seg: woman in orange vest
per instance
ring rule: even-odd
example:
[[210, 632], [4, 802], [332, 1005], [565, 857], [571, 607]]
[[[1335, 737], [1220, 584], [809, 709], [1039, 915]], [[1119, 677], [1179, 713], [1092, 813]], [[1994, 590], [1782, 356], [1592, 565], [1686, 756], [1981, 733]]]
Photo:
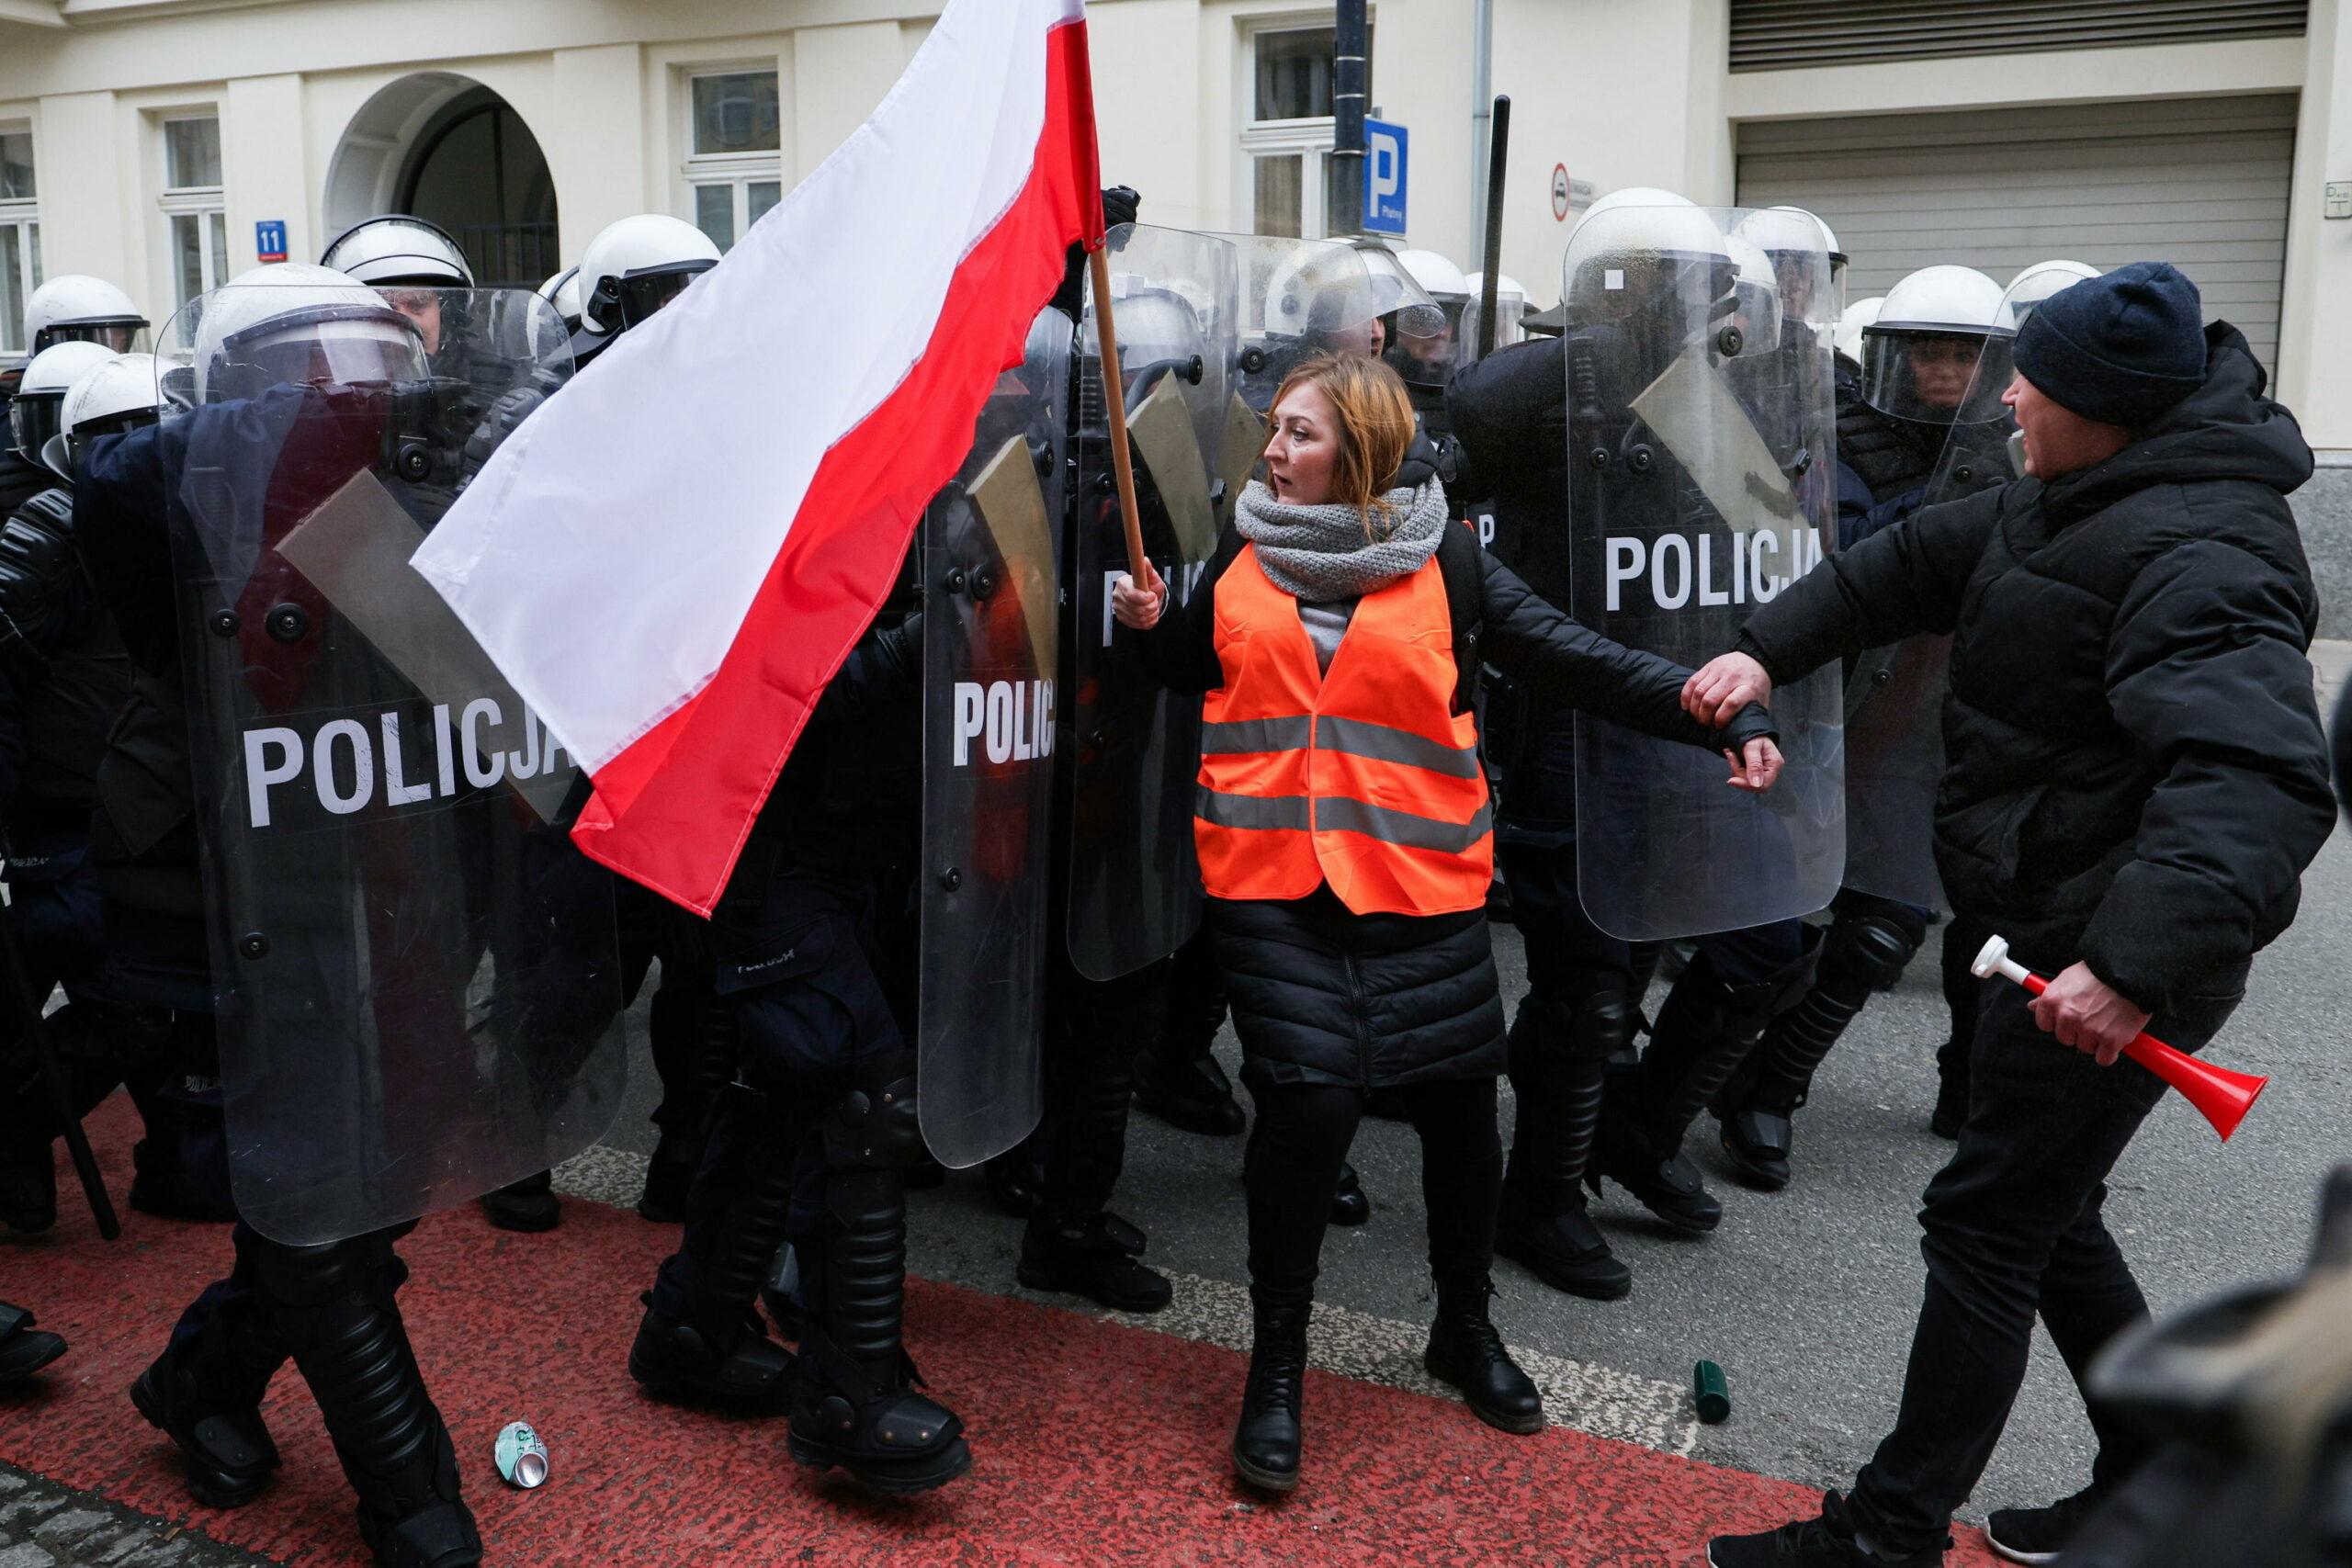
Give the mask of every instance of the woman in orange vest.
[[1768, 789], [1781, 764], [1769, 714], [1751, 704], [1717, 732], [1689, 719], [1679, 702], [1686, 670], [1591, 633], [1541, 600], [1448, 519], [1442, 485], [1390, 489], [1416, 428], [1403, 382], [1379, 360], [1326, 355], [1299, 367], [1276, 395], [1263, 483], [1250, 483], [1189, 605], [1169, 605], [1164, 582], [1114, 584], [1114, 614], [1143, 639], [1144, 659], [1173, 691], [1205, 693], [1194, 829], [1210, 919], [1257, 1115], [1245, 1161], [1255, 1343], [1232, 1459], [1246, 1482], [1279, 1493], [1297, 1485], [1306, 1332], [1331, 1191], [1371, 1089], [1405, 1088], [1422, 1147], [1430, 1262], [1439, 1304], [1424, 1362], [1490, 1425], [1521, 1434], [1543, 1428], [1541, 1395], [1510, 1358], [1488, 1314], [1489, 1272], [1502, 1171], [1495, 1081], [1505, 1063], [1505, 1023], [1484, 908], [1493, 863], [1489, 803], [1472, 705], [1482, 660], [1540, 694], [1646, 732], [1724, 750], [1734, 788]]

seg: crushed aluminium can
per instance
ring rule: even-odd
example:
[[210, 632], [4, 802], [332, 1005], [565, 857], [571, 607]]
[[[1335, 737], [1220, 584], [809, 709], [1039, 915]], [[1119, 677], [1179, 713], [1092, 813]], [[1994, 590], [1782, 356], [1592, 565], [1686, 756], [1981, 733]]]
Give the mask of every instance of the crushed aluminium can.
[[533, 1489], [544, 1483], [549, 1472], [548, 1452], [542, 1439], [529, 1424], [516, 1420], [500, 1430], [494, 1444], [494, 1462], [501, 1478], [520, 1489]]

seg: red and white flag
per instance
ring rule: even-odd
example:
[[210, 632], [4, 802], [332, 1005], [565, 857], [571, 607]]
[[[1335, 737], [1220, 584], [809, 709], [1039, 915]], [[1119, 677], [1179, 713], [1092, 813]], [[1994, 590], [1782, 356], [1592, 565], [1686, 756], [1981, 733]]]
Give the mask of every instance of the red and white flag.
[[997, 375], [1022, 359], [1026, 331], [1062, 277], [1067, 246], [1103, 233], [1083, 0], [952, 0], [904, 74], [870, 119], [673, 302], [619, 339], [502, 446], [413, 559], [596, 786], [573, 838], [590, 857], [706, 915], [716, 903], [755, 817], [818, 698], [887, 594], [922, 508], [958, 468]]

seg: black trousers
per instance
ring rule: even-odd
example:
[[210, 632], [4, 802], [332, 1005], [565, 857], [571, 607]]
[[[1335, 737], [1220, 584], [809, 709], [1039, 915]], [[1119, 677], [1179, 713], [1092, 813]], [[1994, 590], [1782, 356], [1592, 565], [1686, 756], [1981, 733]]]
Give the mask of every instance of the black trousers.
[[[1940, 1547], [1954, 1511], [1968, 1498], [1993, 1452], [2022, 1382], [2037, 1313], [2080, 1387], [2095, 1357], [2118, 1332], [2147, 1316], [2146, 1302], [2102, 1217], [2108, 1174], [2165, 1088], [2160, 1080], [2128, 1059], [2108, 1068], [2037, 1028], [2023, 988], [1996, 978], [1979, 983], [1969, 1115], [1951, 1160], [1929, 1183], [1921, 1217], [1927, 1280], [1896, 1424], [1856, 1481], [1851, 1502], [1856, 1525], [1883, 1551], [1902, 1555]], [[2188, 1052], [2202, 1048], [2222, 1027], [2243, 996], [2242, 980], [2156, 1017], [2149, 1032]], [[2120, 1482], [2146, 1458], [2144, 1442], [2093, 1404], [2089, 1413], [2101, 1446], [2092, 1480], [2105, 1486]]]
[[[1272, 1083], [1245, 1066], [1244, 1076], [1257, 1110], [1244, 1160], [1252, 1289], [1261, 1301], [1296, 1303], [1311, 1299], [1335, 1183], [1363, 1112], [1364, 1092], [1353, 1088], [1311, 1083]], [[1497, 1127], [1497, 1086], [1492, 1077], [1415, 1084], [1404, 1095], [1420, 1139], [1431, 1273], [1442, 1283], [1482, 1284], [1491, 1265], [1503, 1156]]]

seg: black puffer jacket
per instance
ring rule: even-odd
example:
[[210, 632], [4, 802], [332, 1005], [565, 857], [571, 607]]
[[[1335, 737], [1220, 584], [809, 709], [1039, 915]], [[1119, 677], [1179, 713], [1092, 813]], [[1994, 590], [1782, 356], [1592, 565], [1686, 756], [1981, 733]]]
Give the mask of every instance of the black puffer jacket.
[[2316, 624], [2317, 597], [2285, 496], [2310, 477], [2313, 460], [2290, 414], [2263, 396], [2265, 377], [2234, 328], [2213, 325], [2205, 385], [2109, 460], [2044, 485], [2030, 478], [1912, 516], [1831, 559], [1751, 616], [1740, 642], [1782, 682], [1838, 657], [1926, 630], [1955, 635], [1943, 725], [1949, 763], [1936, 809], [1938, 864], [1955, 908], [2009, 937], [2022, 963], [2050, 972], [2081, 959], [2115, 989], [2154, 1012], [2193, 992], [2230, 987], [2296, 914], [2300, 874], [2333, 827], [2335, 806], [2306, 653]]
[[[1317, 1082], [1373, 1088], [1499, 1074], [1505, 1062], [1505, 1025], [1484, 910], [1425, 917], [1351, 914], [1325, 886], [1303, 901], [1211, 901], [1216, 951], [1252, 1077], [1274, 1082]], [[1679, 711], [1679, 694], [1688, 672], [1666, 660], [1617, 644], [1569, 620], [1484, 550], [1467, 528], [1447, 525], [1437, 555], [1446, 585], [1458, 679], [1454, 712], [1469, 711], [1481, 658], [1551, 704], [1580, 707], [1648, 733], [1713, 749], [1774, 733], [1769, 713], [1751, 705], [1720, 733], [1701, 727]], [[1215, 587], [1243, 547], [1240, 535], [1229, 525], [1188, 604], [1173, 605], [1142, 644], [1146, 661], [1172, 690], [1204, 693], [1224, 683], [1214, 635]]]

